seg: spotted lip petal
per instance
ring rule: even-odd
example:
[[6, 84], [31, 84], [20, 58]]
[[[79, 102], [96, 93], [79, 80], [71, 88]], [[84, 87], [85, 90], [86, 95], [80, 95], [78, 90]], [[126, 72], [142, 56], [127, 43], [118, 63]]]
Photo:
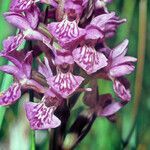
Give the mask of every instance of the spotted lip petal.
[[5, 52], [8, 52], [16, 49], [23, 43], [24, 37], [23, 39], [23, 34], [19, 33], [21, 34], [19, 34], [15, 36], [11, 36], [7, 38], [7, 39], [3, 41], [3, 47]]
[[123, 100], [128, 102], [129, 100], [130, 102], [131, 97], [131, 93], [130, 92], [128, 80], [126, 78], [120, 77], [122, 78], [117, 78], [115, 79], [113, 84], [113, 88], [117, 96]]
[[68, 98], [80, 85], [84, 79], [85, 78], [83, 78], [80, 76], [75, 76], [71, 73], [70, 72], [66, 73], [61, 73], [61, 72], [59, 73], [55, 76], [48, 79], [48, 82], [49, 84], [58, 94], [64, 98]]
[[58, 127], [61, 123], [61, 122], [54, 114], [55, 107], [54, 106], [50, 107], [47, 107], [44, 102], [40, 103], [37, 103], [29, 102], [25, 104], [25, 108], [27, 117], [30, 123], [31, 128], [35, 130], [41, 130], [45, 129], [54, 128]]
[[10, 11], [19, 12], [21, 12], [29, 9], [31, 6], [34, 0], [12, 0], [10, 6]]
[[72, 54], [73, 54], [74, 61], [82, 68], [88, 73], [86, 74], [91, 74], [106, 66], [107, 66], [107, 59], [104, 54], [100, 53], [101, 52], [96, 52], [96, 50], [95, 49], [91, 47], [90, 47], [85, 46], [78, 48], [74, 50]]
[[66, 19], [65, 18], [62, 22], [54, 23], [50, 23], [48, 26], [48, 28], [50, 32], [58, 41], [61, 46], [65, 49], [71, 49], [77, 46], [81, 41], [85, 35], [85, 30], [78, 27], [77, 23], [75, 22], [77, 21], [69, 21]]
[[0, 94], [0, 105], [3, 106], [7, 106], [12, 104], [16, 102], [21, 96], [21, 89], [19, 88], [21, 88], [19, 84], [17, 83], [15, 83], [9, 87], [9, 89], [4, 92], [5, 93]]

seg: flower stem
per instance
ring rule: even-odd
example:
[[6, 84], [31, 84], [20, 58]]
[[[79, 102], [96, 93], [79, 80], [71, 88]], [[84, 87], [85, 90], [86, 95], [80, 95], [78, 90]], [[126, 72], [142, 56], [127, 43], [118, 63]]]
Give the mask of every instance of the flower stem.
[[[35, 142], [35, 132], [36, 131], [32, 130], [31, 129], [30, 134], [31, 138], [30, 136], [31, 140], [30, 149], [33, 150], [35, 150], [36, 145]], [[29, 101], [32, 102], [34, 101], [34, 91], [33, 90], [29, 90]]]

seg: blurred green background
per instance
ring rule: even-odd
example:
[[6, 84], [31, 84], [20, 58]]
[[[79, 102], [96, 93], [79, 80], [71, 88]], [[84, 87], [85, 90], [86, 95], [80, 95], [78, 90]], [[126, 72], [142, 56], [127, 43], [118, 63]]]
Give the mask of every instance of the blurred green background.
[[[150, 16], [150, 0], [114, 0], [114, 2], [109, 6], [109, 10], [115, 11], [121, 18], [127, 18], [127, 23], [123, 25], [119, 28], [117, 33], [115, 37], [110, 41], [108, 41], [112, 47], [116, 46], [117, 44], [121, 42], [126, 38], [130, 39], [128, 54], [139, 58], [136, 66], [136, 70], [133, 74], [129, 76], [129, 80], [131, 81], [132, 101], [121, 110], [118, 114], [116, 123], [110, 123], [107, 119], [101, 118], [97, 118], [91, 130], [85, 139], [78, 145], [77, 150], [123, 150], [122, 145], [126, 146], [124, 149], [131, 150], [150, 150], [150, 82]], [[23, 150], [34, 149], [34, 142], [36, 142], [36, 149], [44, 150], [48, 150], [48, 142], [49, 140], [47, 131], [36, 131], [35, 136], [36, 137], [34, 140], [34, 132], [29, 129], [28, 123], [24, 113], [23, 104], [28, 98], [28, 95], [24, 95], [21, 101], [14, 105], [8, 108], [4, 108], [0, 107], [0, 150]], [[9, 25], [4, 19], [2, 14], [8, 10], [9, 6], [10, 0], [0, 0], [0, 48], [2, 51], [2, 41], [10, 35], [13, 35], [16, 31], [16, 29]], [[5, 90], [11, 84], [12, 80], [11, 76], [4, 74], [0, 71], [0, 85], [1, 91]], [[108, 82], [99, 81], [100, 87], [103, 93], [112, 93], [112, 85]], [[0, 65], [10, 63], [0, 57]]]

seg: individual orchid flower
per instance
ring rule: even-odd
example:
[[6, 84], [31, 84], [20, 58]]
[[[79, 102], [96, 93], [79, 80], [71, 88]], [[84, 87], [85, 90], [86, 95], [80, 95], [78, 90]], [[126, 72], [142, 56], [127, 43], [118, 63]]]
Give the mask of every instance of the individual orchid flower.
[[78, 27], [78, 25], [76, 21], [77, 20], [71, 21], [69, 21], [66, 16], [65, 20], [64, 18], [61, 22], [56, 22], [48, 24], [48, 28], [50, 33], [56, 38], [58, 42], [62, 47], [62, 48], [67, 49], [73, 49], [82, 41], [84, 36], [85, 36], [85, 30]]
[[89, 32], [93, 30], [91, 29], [98, 30], [94, 32], [96, 32], [96, 35], [99, 35], [99, 39], [102, 40], [104, 38], [108, 38], [112, 37], [115, 33], [118, 26], [126, 21], [126, 19], [122, 19], [121, 21], [118, 17], [116, 17], [114, 12], [110, 13], [108, 13], [100, 15], [94, 18], [89, 25], [87, 25], [86, 29], [89, 34], [91, 33]]
[[108, 66], [105, 68], [108, 73], [108, 77], [113, 81], [113, 86], [114, 90], [118, 97], [125, 101], [129, 101], [131, 98], [131, 96], [129, 88], [129, 84], [127, 80], [128, 79], [123, 78], [124, 75], [127, 75], [133, 72], [135, 68], [133, 64], [132, 63], [137, 61], [137, 59], [133, 57], [127, 56], [125, 56], [127, 52], [128, 41], [127, 39], [125, 40], [110, 52], [108, 60]]
[[[48, 84], [52, 89], [54, 91], [59, 95], [64, 98], [67, 98], [77, 90], [82, 82], [85, 79], [80, 76], [76, 76], [72, 74], [70, 67], [74, 62], [72, 57], [68, 52], [68, 57], [67, 55], [63, 55], [63, 53], [59, 52], [58, 52], [55, 57], [55, 63], [58, 67], [57, 70], [57, 74], [55, 75], [53, 75], [53, 73], [50, 68], [50, 67], [46, 58], [45, 59], [45, 66], [44, 64], [40, 62], [39, 72], [43, 75], [44, 75], [47, 80]], [[69, 62], [66, 60], [70, 60]], [[64, 52], [65, 54], [65, 51]]]
[[106, 67], [107, 65], [107, 59], [103, 53], [99, 52], [96, 51], [94, 47], [89, 47], [85, 45], [82, 47], [80, 47], [76, 49], [74, 49], [72, 54], [73, 54], [74, 61], [83, 69], [85, 70], [87, 74], [91, 74], [94, 73], [102, 68]]
[[[48, 91], [48, 96], [45, 95], [41, 101], [40, 103], [28, 102], [25, 105], [26, 114], [28, 119], [30, 123], [30, 127], [35, 130], [47, 129], [51, 128], [55, 128], [59, 126], [60, 126], [61, 122], [54, 114], [55, 109], [56, 110], [58, 103], [59, 99], [57, 99], [55, 95], [50, 91]], [[56, 100], [56, 104], [55, 102]]]
[[[31, 40], [35, 40], [46, 41], [48, 43], [51, 41], [45, 36], [43, 34], [36, 30], [36, 28], [38, 24], [39, 18], [38, 20], [39, 10], [37, 7], [32, 7], [29, 11], [25, 13], [25, 15], [15, 12], [10, 12], [4, 13], [5, 19], [11, 24], [17, 27], [21, 31], [18, 35], [9, 37], [9, 38], [5, 40], [4, 45], [5, 43], [7, 45], [3, 47], [11, 48], [13, 48], [9, 50], [13, 50], [20, 46], [24, 39]], [[8, 45], [10, 46], [7, 46]]]
[[114, 77], [119, 77], [130, 74], [130, 73], [134, 71], [135, 68], [133, 64], [132, 63], [137, 61], [137, 59], [133, 57], [127, 56], [125, 56], [127, 52], [127, 47], [129, 42], [127, 39], [125, 40], [119, 45], [111, 51], [109, 58], [109, 64], [107, 69], [109, 70], [109, 76]]
[[107, 94], [99, 95], [98, 92], [98, 88], [96, 83], [94, 82], [96, 81], [92, 81], [92, 91], [90, 92], [86, 92], [84, 96], [84, 103], [88, 106], [89, 106], [90, 109], [98, 115], [96, 116], [103, 117], [107, 117], [109, 120], [109, 117], [113, 115], [121, 109], [124, 105], [122, 102], [123, 101], [115, 101], [111, 95], [112, 94]]
[[44, 88], [38, 83], [35, 81], [31, 79], [31, 67], [32, 57], [32, 53], [30, 52], [27, 53], [25, 57], [22, 52], [12, 51], [10, 52], [4, 52], [0, 54], [0, 56], [6, 58], [14, 64], [15, 65], [6, 65], [0, 66], [0, 71], [2, 71], [9, 74], [13, 75], [15, 81], [10, 88], [1, 94], [0, 99], [0, 105], [4, 105], [3, 106], [12, 104], [14, 103], [20, 98], [21, 94], [21, 90], [22, 88], [25, 89], [30, 88], [42, 93], [44, 92]]
[[67, 98], [77, 90], [82, 82], [83, 82], [84, 78], [83, 78], [80, 76], [76, 76], [74, 75], [70, 72], [65, 73], [59, 72], [57, 72], [57, 75], [50, 78], [48, 80], [49, 85], [51, 86], [53, 90], [54, 90], [58, 93], [64, 98]]
[[97, 111], [97, 115], [101, 117], [108, 117], [113, 115], [121, 109], [124, 105], [123, 103], [118, 101], [118, 102], [114, 100], [112, 96], [109, 94], [103, 94], [105, 95], [100, 95], [99, 98], [99, 105], [98, 103], [96, 109]]

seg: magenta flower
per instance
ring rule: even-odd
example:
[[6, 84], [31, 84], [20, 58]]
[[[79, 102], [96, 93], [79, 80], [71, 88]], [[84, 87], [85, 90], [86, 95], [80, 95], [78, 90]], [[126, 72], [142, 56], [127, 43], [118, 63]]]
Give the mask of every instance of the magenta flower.
[[[51, 93], [50, 92], [48, 97], [46, 97], [44, 96], [40, 103], [37, 103], [29, 102], [25, 104], [25, 108], [27, 116], [28, 119], [30, 123], [30, 127], [35, 130], [45, 129], [54, 128], [58, 127], [61, 123], [61, 122], [54, 114], [54, 112], [56, 108], [55, 104], [54, 106], [55, 95]], [[57, 98], [56, 100], [58, 101]]]
[[123, 76], [129, 74], [134, 71], [135, 68], [133, 64], [132, 63], [132, 62], [136, 62], [137, 60], [136, 58], [128, 56], [125, 56], [125, 55], [127, 52], [128, 40], [126, 40], [123, 42], [111, 51], [109, 58], [110, 62], [109, 69], [109, 75], [112, 77], [118, 77]]
[[[108, 13], [104, 14], [98, 16], [93, 19], [92, 20], [90, 24], [86, 27], [87, 31], [87, 33], [91, 34], [90, 33], [92, 32], [90, 32], [93, 28], [94, 29], [98, 31], [95, 31], [97, 36], [97, 34], [99, 35], [99, 39], [108, 38], [112, 37], [112, 35], [113, 37], [115, 33], [118, 26], [126, 21], [126, 19], [119, 20], [119, 18], [115, 16], [115, 14], [113, 11], [112, 13]], [[89, 30], [89, 33], [88, 31]]]
[[12, 65], [8, 65], [0, 66], [0, 70], [6, 73], [13, 75], [15, 81], [10, 88], [1, 94], [0, 99], [0, 105], [9, 105], [14, 103], [20, 98], [21, 94], [21, 88], [26, 89], [26, 88], [33, 89], [42, 93], [44, 90], [42, 86], [38, 83], [35, 81], [31, 79], [31, 67], [32, 57], [32, 53], [30, 52], [27, 53], [25, 57], [22, 52], [12, 51], [10, 52], [4, 53], [6, 52], [1, 53], [1, 56], [6, 58], [14, 64], [14, 66]]
[[[9, 37], [9, 38], [5, 40], [4, 44], [6, 43], [6, 47], [5, 44], [4, 47], [11, 48], [13, 48], [9, 50], [13, 50], [20, 46], [24, 40], [25, 39], [29, 40], [33, 40], [46, 41], [48, 43], [51, 41], [48, 38], [38, 31], [36, 29], [37, 26], [39, 21], [39, 9], [35, 6], [30, 9], [30, 10], [25, 13], [25, 15], [15, 12], [8, 12], [4, 14], [6, 20], [11, 24], [17, 27], [21, 31], [18, 35]], [[8, 45], [10, 46], [7, 46]]]
[[61, 48], [68, 49], [74, 49], [83, 39], [85, 35], [85, 30], [78, 27], [78, 25], [76, 21], [77, 20], [71, 21], [70, 21], [66, 18], [60, 22], [50, 23], [48, 26], [48, 28], [50, 32], [58, 41], [58, 43], [63, 47]]
[[74, 61], [83, 69], [88, 73], [86, 74], [90, 74], [94, 73], [102, 68], [105, 68], [103, 67], [107, 66], [107, 59], [104, 54], [96, 51], [95, 48], [86, 46], [84, 46], [79, 48], [78, 48], [73, 51], [73, 53]]

